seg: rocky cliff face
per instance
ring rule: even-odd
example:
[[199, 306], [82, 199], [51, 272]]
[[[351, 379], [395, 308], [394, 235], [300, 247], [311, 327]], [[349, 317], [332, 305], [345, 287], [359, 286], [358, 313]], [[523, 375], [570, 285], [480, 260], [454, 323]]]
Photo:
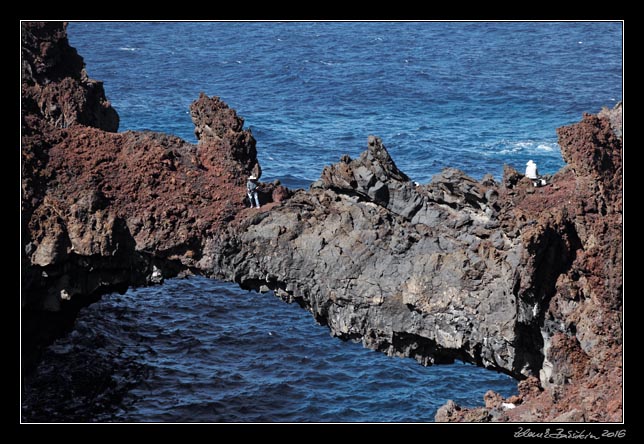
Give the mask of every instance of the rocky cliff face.
[[365, 152], [356, 160], [345, 156], [336, 164], [326, 167], [310, 190], [291, 192], [276, 184], [264, 184], [262, 211], [244, 208], [244, 180], [249, 173], [261, 174], [252, 133], [243, 129], [243, 120], [218, 99], [202, 94], [190, 109], [199, 143], [195, 146], [171, 136], [147, 132], [114, 133], [119, 119], [103, 95], [101, 83], [86, 78], [82, 60], [67, 43], [64, 24], [23, 23], [23, 54], [22, 186], [23, 194], [23, 352], [28, 366], [37, 356], [31, 352], [47, 342], [65, 319], [72, 319], [77, 309], [102, 293], [159, 282], [178, 273], [199, 273], [236, 282], [244, 288], [275, 292], [282, 299], [300, 304], [337, 336], [392, 355], [413, 357], [425, 365], [461, 359], [520, 378], [520, 396], [505, 401], [493, 393], [486, 395], [486, 408], [469, 410], [450, 403], [440, 410], [437, 420], [621, 420], [622, 250], [621, 106], [596, 116], [585, 115], [580, 123], [559, 129], [560, 146], [568, 166], [555, 175], [550, 186], [539, 188], [508, 167], [501, 184], [488, 177], [479, 182], [454, 169], [446, 169], [425, 186], [416, 185], [398, 169], [380, 139], [370, 135]]
[[69, 44], [67, 40], [65, 24], [53, 22], [22, 22], [21, 43], [22, 105], [23, 115], [37, 114], [57, 128], [65, 128], [78, 124], [95, 127], [111, 132], [118, 131], [119, 117], [105, 97], [102, 82], [91, 79], [86, 74], [83, 60]]
[[506, 402], [492, 393], [486, 395], [486, 409], [461, 409], [453, 404], [444, 406], [437, 416], [437, 420], [467, 420], [473, 417], [485, 420], [514, 421], [622, 421], [622, 299], [623, 295], [622, 182], [621, 102], [612, 110], [604, 110], [597, 116], [585, 114], [581, 122], [557, 130], [564, 160], [569, 164], [553, 177], [551, 187], [534, 190], [510, 179], [517, 174], [506, 174], [505, 188], [500, 191], [503, 217], [507, 225], [524, 223], [520, 238], [528, 253], [518, 267], [515, 284], [517, 292], [526, 303], [524, 309], [533, 304], [538, 321], [533, 336], [543, 355], [541, 367], [538, 373], [519, 384], [520, 396]]
[[536, 188], [518, 172], [507, 169], [502, 185], [487, 177], [479, 183], [453, 168], [443, 171], [426, 186], [417, 186], [398, 170], [379, 138], [369, 137], [367, 150], [356, 160], [345, 157], [322, 172], [321, 179], [307, 192], [298, 192], [285, 204], [241, 221], [221, 241], [207, 247], [208, 269], [214, 269], [216, 277], [238, 282], [243, 288], [273, 290], [284, 300], [298, 302], [339, 338], [359, 340], [367, 347], [392, 355], [413, 357], [424, 364], [444, 363], [459, 359], [513, 375], [522, 381], [521, 396], [508, 401], [515, 409], [503, 410], [501, 397], [488, 395], [490, 408], [475, 411], [451, 409], [451, 416], [442, 411], [438, 420], [501, 420], [532, 421], [566, 419], [572, 409], [576, 420], [613, 421], [621, 419], [621, 297], [622, 293], [621, 190], [621, 143], [607, 119], [586, 115], [581, 123], [559, 129], [560, 141], [568, 166], [554, 176], [549, 187]]
[[245, 288], [268, 287], [285, 300], [296, 301], [310, 310], [318, 321], [329, 326], [333, 333], [345, 339], [359, 339], [367, 346], [393, 355], [412, 356], [424, 364], [451, 362], [456, 358], [517, 375], [529, 375], [540, 369], [539, 355], [513, 345], [517, 340], [517, 297], [513, 292], [515, 270], [525, 251], [515, 235], [509, 236], [499, 229], [494, 188], [478, 183], [457, 170], [447, 170], [426, 187], [416, 186], [397, 168], [379, 139], [370, 136], [368, 148], [358, 159], [343, 158], [340, 163], [326, 168], [311, 190], [297, 193], [281, 206], [245, 219], [205, 252], [214, 261], [205, 268], [214, 269], [216, 277], [235, 281]]
[[200, 141], [196, 147], [176, 137], [150, 132], [114, 133], [118, 126], [118, 115], [105, 99], [101, 82], [87, 78], [82, 58], [68, 45], [64, 23], [26, 23], [22, 25], [22, 272], [23, 350], [28, 364], [35, 359], [37, 349], [73, 319], [78, 308], [104, 292], [125, 290], [128, 286], [154, 283], [191, 267], [200, 259], [202, 240], [211, 236], [244, 207], [245, 178], [257, 165], [254, 137], [243, 128], [243, 120], [218, 98], [202, 95], [190, 107]]

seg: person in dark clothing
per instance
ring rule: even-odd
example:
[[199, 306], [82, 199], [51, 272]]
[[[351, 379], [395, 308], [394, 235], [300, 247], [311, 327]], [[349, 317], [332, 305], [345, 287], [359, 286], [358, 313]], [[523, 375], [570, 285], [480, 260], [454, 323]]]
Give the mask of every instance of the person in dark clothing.
[[260, 208], [259, 200], [258, 196], [257, 187], [258, 189], [257, 178], [252, 174], [248, 179], [246, 186], [247, 188], [247, 194], [250, 202], [250, 206], [252, 209], [255, 204], [257, 208]]

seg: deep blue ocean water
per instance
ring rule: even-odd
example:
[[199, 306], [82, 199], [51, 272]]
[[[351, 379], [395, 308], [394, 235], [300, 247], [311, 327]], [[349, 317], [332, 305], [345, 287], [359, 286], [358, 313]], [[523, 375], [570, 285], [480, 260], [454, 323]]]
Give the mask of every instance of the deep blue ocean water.
[[400, 168], [421, 184], [446, 167], [458, 167], [477, 179], [490, 172], [499, 180], [504, 162], [522, 170], [531, 157], [543, 173], [553, 173], [563, 165], [554, 128], [580, 120], [582, 112], [597, 112], [603, 106], [613, 106], [622, 95], [622, 23], [603, 22], [471, 23], [362, 22], [354, 23], [305, 22], [285, 23], [246, 22], [190, 23], [70, 23], [69, 40], [86, 59], [90, 76], [105, 81], [106, 94], [121, 116], [121, 129], [149, 129], [172, 133], [195, 142], [188, 108], [200, 91], [221, 97], [243, 117], [258, 141], [259, 156], [266, 179], [280, 178], [286, 185], [305, 186], [318, 178], [324, 164], [335, 163], [344, 152], [354, 157], [365, 149], [368, 134], [380, 136]]
[[330, 336], [327, 329], [317, 325], [312, 317], [298, 306], [285, 303], [272, 295], [240, 291], [236, 285], [196, 277], [169, 280], [161, 287], [132, 289], [124, 295], [111, 295], [82, 310], [73, 332], [49, 348], [27, 394], [26, 408], [34, 411], [31, 417], [40, 420], [72, 421], [185, 422], [423, 422], [432, 421], [437, 409], [450, 398], [463, 405], [481, 405], [484, 393], [491, 388], [507, 396], [516, 392], [516, 383], [510, 377], [461, 363], [427, 368], [410, 359], [391, 357]]
[[[344, 152], [354, 157], [365, 149], [368, 134], [380, 135], [400, 169], [423, 184], [444, 167], [457, 167], [478, 179], [488, 172], [500, 179], [504, 162], [522, 170], [528, 159], [536, 160], [541, 173], [553, 173], [563, 165], [554, 128], [578, 121], [584, 111], [595, 112], [622, 99], [622, 28], [620, 23], [500, 23], [364, 23], [297, 22], [293, 23], [131, 23], [72, 22], [68, 27], [69, 41], [85, 59], [90, 77], [105, 81], [106, 94], [121, 116], [120, 131], [148, 129], [171, 133], [195, 143], [188, 107], [201, 91], [221, 97], [243, 117], [257, 139], [264, 180], [278, 178], [289, 187], [305, 187], [318, 178], [324, 165], [336, 162]], [[333, 338], [304, 311], [269, 296], [243, 292], [233, 285], [197, 278], [168, 281], [164, 286], [130, 290], [126, 295], [109, 295], [81, 312], [74, 331], [51, 346], [26, 391], [23, 405], [32, 419], [94, 421], [432, 421], [437, 408], [449, 398], [466, 405], [482, 405], [482, 395], [490, 388], [509, 396], [517, 387], [509, 377], [463, 364], [425, 368], [410, 359], [391, 358]]]

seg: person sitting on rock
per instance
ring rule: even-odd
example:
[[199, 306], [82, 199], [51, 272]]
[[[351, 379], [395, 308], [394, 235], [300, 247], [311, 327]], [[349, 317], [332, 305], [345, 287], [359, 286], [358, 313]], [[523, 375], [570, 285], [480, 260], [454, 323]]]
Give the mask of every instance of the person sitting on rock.
[[546, 181], [540, 177], [536, 164], [533, 160], [529, 160], [526, 165], [526, 169], [525, 176], [530, 179], [531, 179], [534, 186], [535, 187], [541, 186], [546, 184]]
[[250, 206], [252, 209], [255, 203], [257, 208], [260, 208], [260, 205], [258, 195], [258, 190], [257, 177], [254, 175], [250, 175], [246, 184], [247, 190], [247, 195], [250, 202]]

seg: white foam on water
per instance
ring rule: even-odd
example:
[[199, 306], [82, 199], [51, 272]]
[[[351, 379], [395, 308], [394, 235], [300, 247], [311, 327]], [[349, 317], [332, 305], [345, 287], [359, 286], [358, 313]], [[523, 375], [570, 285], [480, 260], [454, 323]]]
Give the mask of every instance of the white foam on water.
[[[515, 142], [507, 140], [503, 140], [496, 143], [487, 145], [485, 150], [482, 150], [482, 154], [490, 153], [488, 154], [513, 155], [524, 155], [549, 153], [553, 153], [559, 149], [556, 143], [542, 141], [528, 140], [519, 141]], [[497, 150], [494, 148], [502, 148]]]

